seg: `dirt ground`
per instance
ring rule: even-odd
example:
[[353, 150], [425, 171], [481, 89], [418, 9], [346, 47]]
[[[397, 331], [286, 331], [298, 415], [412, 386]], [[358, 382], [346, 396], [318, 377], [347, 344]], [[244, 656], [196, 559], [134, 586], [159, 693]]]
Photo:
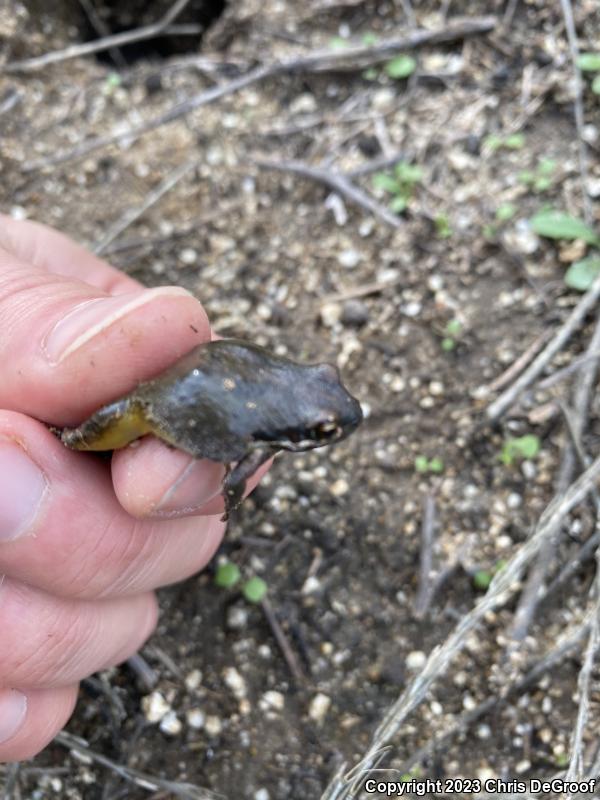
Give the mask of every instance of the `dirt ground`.
[[[55, 742], [31, 762], [0, 772], [7, 797], [88, 799], [202, 797], [296, 800], [321, 797], [338, 768], [360, 763], [385, 712], [425, 669], [427, 658], [484, 595], [490, 577], [518, 552], [556, 491], [559, 466], [570, 440], [559, 403], [571, 404], [573, 373], [549, 388], [534, 383], [492, 426], [484, 412], [499, 390], [492, 384], [541, 336], [551, 337], [582, 297], [562, 281], [567, 267], [585, 254], [585, 242], [551, 242], [532, 231], [530, 217], [549, 206], [583, 217], [578, 137], [574, 120], [574, 72], [560, 4], [543, 0], [446, 2], [231, 0], [202, 37], [179, 35], [170, 55], [146, 42], [133, 53], [82, 57], [38, 68], [0, 73], [0, 208], [51, 224], [91, 247], [104, 243], [104, 256], [148, 285], [181, 284], [199, 296], [219, 334], [257, 341], [299, 360], [336, 362], [367, 415], [360, 431], [336, 447], [281, 457], [233, 521], [219, 555], [268, 583], [268, 603], [297, 667], [294, 675], [264, 608], [214, 584], [214, 568], [162, 593], [159, 629], [142, 654], [158, 678], [150, 691], [126, 665], [84, 681], [79, 704], [67, 730], [93, 751], [92, 757]], [[552, 584], [595, 531], [594, 504], [581, 503], [564, 521], [555, 548], [543, 547], [549, 562], [541, 584], [552, 589], [535, 609], [524, 639], [511, 643], [519, 585], [464, 638], [456, 655], [392, 738], [384, 762], [389, 778], [526, 780], [565, 774], [578, 706], [577, 684], [586, 638], [519, 685], [518, 681], [583, 623], [594, 573], [593, 552], [564, 579]], [[438, 29], [481, 15], [493, 15], [494, 30], [416, 48], [413, 74], [392, 78], [389, 59], [321, 71], [299, 67], [254, 82], [136, 138], [124, 134], [201, 92], [224, 85], [255, 67], [329, 48], [339, 54], [350, 42], [365, 46], [421, 28]], [[10, 1], [0, 12], [0, 65], [37, 56], [83, 40], [83, 13], [77, 2], [46, 5]], [[258, 164], [263, 159], [283, 165], [292, 160], [336, 174], [366, 169], [350, 179], [394, 219], [372, 213], [318, 180]], [[600, 189], [598, 102], [587, 73], [583, 77], [584, 138], [589, 170], [588, 195], [597, 224]], [[385, 158], [419, 166], [406, 190], [407, 209], [394, 218], [386, 191], [373, 166]], [[596, 0], [582, 0], [573, 4], [581, 51], [599, 50], [600, 16]], [[569, 364], [588, 346], [593, 320], [588, 320], [543, 371], [540, 380]], [[600, 711], [594, 670], [583, 750], [587, 764], [594, 762]], [[181, 165], [191, 164], [162, 196], [119, 232], [115, 227]], [[529, 459], [501, 459], [507, 439], [534, 434], [542, 447]], [[598, 451], [600, 425], [595, 391], [581, 443], [592, 458]], [[119, 133], [121, 139], [57, 163], [47, 163], [93, 137]], [[136, 26], [157, 19], [170, 4], [157, 5]], [[125, 778], [114, 765], [138, 771]], [[423, 549], [433, 562], [420, 568]]]

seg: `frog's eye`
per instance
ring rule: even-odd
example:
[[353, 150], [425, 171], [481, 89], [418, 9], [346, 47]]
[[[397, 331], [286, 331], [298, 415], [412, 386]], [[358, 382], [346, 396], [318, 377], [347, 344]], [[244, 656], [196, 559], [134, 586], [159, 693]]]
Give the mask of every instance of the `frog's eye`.
[[315, 430], [318, 439], [328, 439], [335, 438], [338, 434], [340, 429], [338, 425], [333, 421], [327, 421], [317, 425]]

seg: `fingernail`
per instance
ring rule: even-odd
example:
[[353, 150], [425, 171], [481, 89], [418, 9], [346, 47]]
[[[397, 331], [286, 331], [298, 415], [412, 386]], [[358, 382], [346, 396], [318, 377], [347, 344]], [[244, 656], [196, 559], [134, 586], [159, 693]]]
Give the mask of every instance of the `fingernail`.
[[179, 476], [164, 494], [152, 512], [152, 516], [165, 517], [182, 516], [195, 513], [222, 491], [223, 469], [221, 465], [213, 464], [202, 461], [192, 460], [183, 470]]
[[13, 540], [30, 531], [44, 496], [48, 488], [48, 482], [39, 467], [32, 461], [21, 447], [12, 442], [0, 440], [0, 542]]
[[158, 287], [114, 296], [89, 300], [82, 303], [74, 308], [64, 317], [56, 323], [43, 342], [43, 347], [47, 357], [53, 363], [58, 363], [131, 312], [152, 301], [157, 297], [178, 296], [190, 296], [189, 292], [180, 287]]
[[0, 744], [8, 740], [15, 735], [21, 726], [25, 718], [27, 710], [27, 699], [25, 695], [18, 690], [11, 689], [0, 691]]

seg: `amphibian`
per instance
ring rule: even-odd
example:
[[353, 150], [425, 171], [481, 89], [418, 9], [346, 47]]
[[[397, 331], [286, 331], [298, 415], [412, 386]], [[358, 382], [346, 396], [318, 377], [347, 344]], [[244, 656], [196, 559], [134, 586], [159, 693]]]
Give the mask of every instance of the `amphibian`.
[[146, 434], [151, 434], [197, 458], [206, 458], [226, 465], [227, 471], [223, 484], [226, 518], [241, 502], [247, 480], [261, 464], [279, 450], [302, 451], [327, 445], [342, 439], [352, 432], [363, 420], [360, 404], [343, 386], [336, 368], [328, 364], [302, 365], [272, 353], [256, 345], [233, 339], [222, 339], [198, 346], [156, 378], [140, 384], [132, 392], [102, 407], [76, 428], [64, 429], [60, 435], [64, 444], [73, 449], [102, 451], [117, 449]]

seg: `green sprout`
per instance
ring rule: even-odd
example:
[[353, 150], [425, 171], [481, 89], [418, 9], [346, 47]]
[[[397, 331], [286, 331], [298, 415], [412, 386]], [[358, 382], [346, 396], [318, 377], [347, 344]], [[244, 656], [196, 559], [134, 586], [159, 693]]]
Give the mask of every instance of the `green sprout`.
[[457, 340], [461, 334], [462, 326], [461, 322], [457, 319], [453, 319], [446, 324], [445, 331], [445, 335], [441, 341], [441, 347], [444, 352], [449, 352], [455, 349], [457, 342]]
[[406, 79], [415, 71], [417, 64], [416, 60], [410, 55], [403, 54], [398, 56], [387, 62], [384, 68], [385, 71], [388, 76], [394, 79]]
[[592, 92], [600, 96], [600, 53], [589, 52], [587, 53], [582, 53], [577, 60], [577, 65], [582, 72], [588, 72], [593, 74], [591, 88]]
[[483, 142], [484, 147], [493, 153], [501, 149], [514, 150], [519, 150], [523, 148], [525, 144], [525, 135], [522, 133], [516, 133], [503, 136], [496, 134], [492, 134], [486, 137]]
[[514, 217], [517, 212], [517, 207], [513, 204], [507, 202], [500, 205], [496, 210], [495, 217], [498, 222], [504, 222], [508, 221]]
[[521, 437], [507, 439], [504, 443], [499, 457], [503, 464], [510, 467], [516, 460], [528, 460], [534, 458], [538, 455], [541, 445], [540, 438], [532, 434], [528, 434]]
[[376, 173], [373, 177], [373, 186], [377, 189], [382, 190], [393, 196], [388, 205], [394, 213], [400, 214], [405, 210], [412, 196], [415, 187], [421, 180], [423, 176], [423, 171], [420, 166], [401, 161], [396, 164], [394, 168], [393, 174], [387, 173]]
[[232, 562], [225, 562], [218, 565], [215, 575], [215, 584], [221, 588], [231, 588], [239, 581], [241, 574], [238, 566]]
[[506, 561], [502, 559], [495, 564], [491, 570], [481, 569], [476, 571], [472, 576], [472, 580], [474, 588], [480, 591], [487, 591], [495, 575], [506, 566]]
[[451, 237], [452, 231], [448, 217], [444, 214], [439, 214], [441, 215], [436, 216], [434, 220], [436, 231], [438, 237], [443, 239]]
[[259, 603], [266, 595], [268, 588], [267, 583], [261, 578], [257, 576], [254, 576], [246, 582], [242, 588], [242, 592], [246, 600], [253, 603]]
[[441, 458], [437, 457], [433, 457], [429, 460], [426, 456], [420, 455], [415, 458], [414, 465], [415, 471], [421, 474], [431, 473], [438, 474], [442, 473], [444, 469], [444, 464]]
[[539, 159], [534, 170], [525, 170], [520, 172], [518, 176], [519, 182], [536, 192], [540, 193], [546, 191], [552, 186], [553, 180], [553, 175], [557, 166], [557, 162], [553, 159], [544, 157]]

